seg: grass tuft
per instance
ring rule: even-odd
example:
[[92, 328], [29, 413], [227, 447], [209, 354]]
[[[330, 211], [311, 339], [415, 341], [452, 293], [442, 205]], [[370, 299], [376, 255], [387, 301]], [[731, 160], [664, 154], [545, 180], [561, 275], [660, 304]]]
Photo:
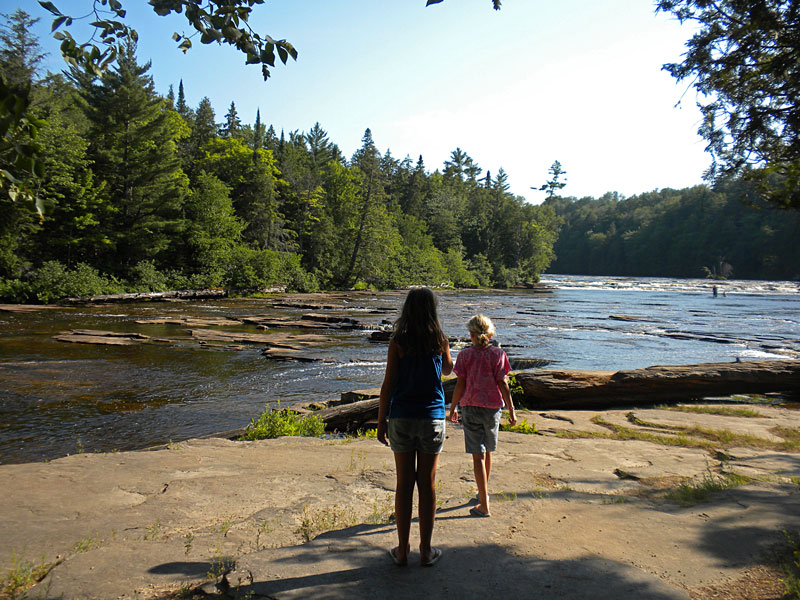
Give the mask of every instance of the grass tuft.
[[12, 552], [12, 567], [0, 581], [0, 598], [16, 599], [28, 598], [26, 591], [44, 579], [51, 570], [61, 562], [60, 558], [57, 562], [47, 563], [43, 556], [38, 563], [32, 563], [17, 556], [16, 552]]
[[684, 507], [692, 506], [707, 501], [710, 495], [715, 492], [745, 485], [752, 482], [752, 478], [732, 472], [725, 472], [717, 474], [707, 470], [701, 479], [683, 482], [679, 488], [666, 494], [666, 499], [677, 503]]
[[790, 557], [783, 565], [783, 569], [785, 573], [785, 577], [781, 579], [786, 591], [786, 597], [788, 598], [800, 600], [800, 534], [794, 534], [784, 531], [784, 534], [789, 545]]
[[311, 510], [305, 505], [299, 526], [296, 532], [302, 537], [305, 542], [309, 542], [318, 535], [325, 532], [353, 526], [358, 522], [352, 509], [339, 508], [335, 503], [333, 506], [319, 510]]
[[719, 406], [705, 406], [681, 405], [679, 406], [656, 406], [657, 409], [663, 410], [692, 413], [740, 417], [745, 418], [762, 418], [766, 416], [751, 409], [737, 407]]

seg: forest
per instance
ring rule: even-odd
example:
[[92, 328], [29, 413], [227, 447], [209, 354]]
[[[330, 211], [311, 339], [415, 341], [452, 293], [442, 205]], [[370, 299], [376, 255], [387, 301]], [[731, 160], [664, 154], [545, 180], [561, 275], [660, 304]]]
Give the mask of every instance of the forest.
[[546, 201], [564, 221], [554, 248], [556, 258], [548, 270], [562, 274], [681, 277], [694, 278], [710, 277], [719, 278], [800, 280], [800, 212], [792, 210], [782, 210], [760, 201], [753, 184], [738, 179], [717, 183], [713, 188], [703, 185], [680, 190], [664, 189], [624, 198], [612, 192], [597, 199], [551, 198]]
[[[226, 114], [218, 119], [207, 96], [190, 108], [181, 80], [160, 94], [149, 74], [150, 64], [138, 61], [135, 42], [129, 39], [106, 71], [78, 62], [61, 73], [41, 73], [42, 50], [30, 27], [36, 22], [20, 9], [0, 21], [0, 69], [4, 87], [29, 90], [31, 118], [38, 122], [37, 155], [44, 169], [20, 186], [34, 189], [40, 205], [0, 194], [0, 300], [16, 302], [54, 302], [66, 297], [115, 293], [214, 288], [247, 294], [278, 287], [299, 291], [360, 288], [388, 289], [415, 284], [461, 287], [505, 287], [536, 282], [542, 272], [594, 275], [800, 279], [800, 213], [760, 201], [755, 184], [737, 176], [683, 190], [662, 189], [627, 198], [611, 191], [597, 199], [562, 197], [561, 164], [542, 188], [549, 198], [538, 206], [508, 192], [508, 176], [501, 167], [494, 176], [459, 147], [439, 169], [428, 170], [422, 156], [398, 158], [380, 151], [368, 127], [354, 156], [347, 158], [318, 122], [305, 131], [277, 132], [256, 113], [253, 123], [245, 123], [232, 99]], [[32, 141], [19, 136], [17, 150]]]
[[159, 95], [148, 72], [151, 64], [138, 61], [135, 42], [130, 39], [104, 74], [75, 65], [59, 74], [38, 72], [43, 55], [30, 26], [35, 22], [22, 10], [6, 16], [0, 37], [0, 68], [9, 86], [31, 86], [31, 114], [42, 123], [36, 139], [45, 174], [30, 183], [44, 208], [41, 216], [30, 202], [0, 198], [0, 298], [20, 302], [51, 302], [67, 296], [174, 289], [222, 288], [247, 293], [279, 285], [298, 291], [351, 288], [394, 288], [411, 284], [446, 285], [459, 287], [506, 286], [537, 281], [552, 259], [559, 222], [552, 207], [532, 205], [508, 192], [506, 172], [486, 173], [458, 147], [440, 169], [428, 171], [421, 156], [414, 160], [380, 152], [369, 128], [365, 130], [361, 147], [348, 159], [317, 122], [306, 131], [277, 132], [257, 114], [250, 125], [238, 114], [234, 98], [223, 118], [218, 119], [207, 97], [190, 108], [181, 82]]

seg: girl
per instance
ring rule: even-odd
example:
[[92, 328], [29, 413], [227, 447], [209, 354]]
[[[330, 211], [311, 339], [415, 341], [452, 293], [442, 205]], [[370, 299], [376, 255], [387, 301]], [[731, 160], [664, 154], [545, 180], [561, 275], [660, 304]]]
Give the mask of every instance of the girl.
[[431, 546], [436, 504], [435, 479], [439, 455], [443, 445], [445, 430], [445, 398], [441, 378], [442, 373], [448, 374], [454, 369], [447, 339], [438, 320], [436, 297], [430, 289], [423, 287], [409, 291], [390, 340], [385, 375], [380, 394], [377, 439], [386, 446], [388, 439], [395, 458], [397, 479], [395, 501], [395, 512], [399, 545], [389, 552], [396, 565], [407, 565], [410, 548], [409, 540], [414, 485], [418, 487], [419, 501], [420, 552], [422, 566], [433, 566], [441, 556], [441, 550]]
[[458, 404], [461, 406], [466, 452], [472, 454], [475, 478], [478, 489], [479, 504], [469, 511], [473, 516], [490, 517], [488, 487], [492, 463], [491, 455], [496, 449], [500, 421], [503, 404], [509, 411], [509, 421], [512, 426], [516, 424], [515, 412], [506, 375], [512, 370], [504, 350], [490, 344], [490, 340], [496, 331], [490, 319], [482, 315], [476, 315], [471, 318], [467, 325], [473, 346], [460, 351], [454, 370], [458, 378], [450, 408], [450, 421], [458, 423]]

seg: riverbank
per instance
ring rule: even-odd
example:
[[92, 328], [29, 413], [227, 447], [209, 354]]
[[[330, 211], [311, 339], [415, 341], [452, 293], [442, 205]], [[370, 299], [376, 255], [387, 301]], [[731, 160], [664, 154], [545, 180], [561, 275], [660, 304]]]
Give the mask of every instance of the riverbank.
[[451, 426], [440, 462], [435, 541], [445, 554], [433, 569], [418, 568], [417, 532], [412, 529], [412, 559], [409, 568], [395, 568], [386, 552], [395, 542], [392, 508], [394, 470], [391, 452], [372, 439], [336, 440], [289, 438], [251, 442], [218, 439], [191, 440], [157, 450], [73, 455], [50, 462], [0, 466], [1, 573], [24, 575], [24, 564], [52, 567], [42, 581], [28, 591], [29, 598], [199, 598], [229, 584], [229, 597], [272, 598], [382, 598], [421, 595], [472, 598], [487, 591], [510, 598], [778, 598], [781, 588], [775, 554], [786, 543], [783, 531], [800, 532], [800, 413], [772, 406], [728, 406], [722, 415], [659, 409], [624, 411], [563, 411], [522, 413], [541, 435], [502, 432], [491, 481], [492, 519], [469, 517], [475, 488], [460, 426]]

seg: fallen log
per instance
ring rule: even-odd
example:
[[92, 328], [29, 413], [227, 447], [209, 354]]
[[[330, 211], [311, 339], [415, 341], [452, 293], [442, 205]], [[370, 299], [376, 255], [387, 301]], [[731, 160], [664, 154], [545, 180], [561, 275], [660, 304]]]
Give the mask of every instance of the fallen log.
[[653, 366], [641, 369], [618, 371], [582, 371], [546, 370], [516, 373], [516, 379], [523, 389], [523, 396], [517, 400], [520, 405], [532, 408], [604, 408], [615, 406], [662, 402], [674, 402], [700, 398], [738, 394], [761, 394], [775, 392], [800, 392], [800, 361], [776, 360], [667, 366]]
[[314, 414], [323, 420], [327, 431], [352, 432], [365, 428], [366, 424], [377, 419], [379, 404], [379, 398], [372, 398], [347, 404], [344, 404], [314, 412]]
[[[721, 397], [739, 394], [782, 392], [796, 393], [800, 391], [800, 361], [761, 361], [669, 366], [653, 366], [641, 369], [617, 371], [545, 370], [515, 372], [516, 379], [523, 389], [523, 395], [515, 394], [515, 403], [520, 407], [535, 409], [572, 409], [577, 408], [600, 409], [630, 405], [683, 402], [706, 397]], [[313, 413], [326, 421], [326, 429], [330, 431], [352, 431], [365, 428], [377, 420], [378, 398], [374, 397], [347, 404], [332, 406]], [[448, 406], [456, 381], [455, 377], [443, 382]], [[357, 398], [379, 393], [378, 389], [354, 392], [348, 397]], [[346, 402], [346, 394], [342, 394], [342, 400]]]

